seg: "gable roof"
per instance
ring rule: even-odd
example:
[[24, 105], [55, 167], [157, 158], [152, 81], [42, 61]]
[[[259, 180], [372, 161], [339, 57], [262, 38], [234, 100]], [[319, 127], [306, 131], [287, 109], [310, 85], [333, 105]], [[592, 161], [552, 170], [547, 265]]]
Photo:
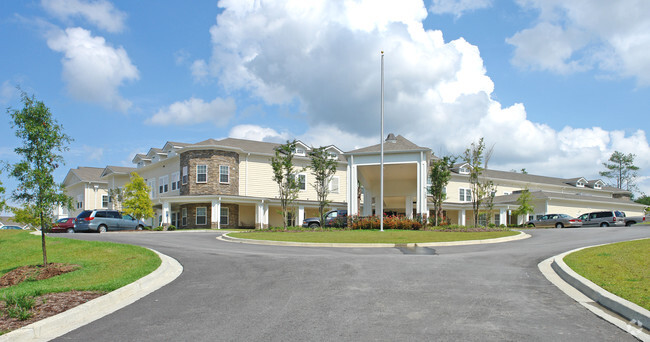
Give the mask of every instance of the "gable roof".
[[[430, 148], [422, 147], [417, 145], [400, 135], [395, 137], [395, 143], [388, 142], [384, 142], [384, 151], [389, 153], [394, 152], [422, 151], [430, 151]], [[381, 153], [381, 151], [381, 144], [382, 143], [370, 146], [354, 150], [344, 153], [346, 154], [377, 153]]]
[[131, 167], [113, 166], [106, 166], [102, 172], [101, 177], [104, 177], [110, 174], [129, 174], [132, 172], [136, 171], [136, 168]]
[[[543, 191], [531, 191], [530, 193], [533, 200], [561, 199], [578, 200], [607, 203], [616, 203], [630, 205], [638, 205], [628, 198], [618, 198], [595, 196], [553, 192]], [[494, 196], [494, 204], [517, 204], [518, 206], [517, 200], [521, 194], [521, 192], [516, 192], [510, 195]]]
[[104, 168], [90, 167], [79, 167], [75, 169], [70, 169], [64, 180], [64, 184], [69, 185], [75, 184], [81, 182], [87, 182], [106, 183], [106, 181], [102, 181], [101, 178]]

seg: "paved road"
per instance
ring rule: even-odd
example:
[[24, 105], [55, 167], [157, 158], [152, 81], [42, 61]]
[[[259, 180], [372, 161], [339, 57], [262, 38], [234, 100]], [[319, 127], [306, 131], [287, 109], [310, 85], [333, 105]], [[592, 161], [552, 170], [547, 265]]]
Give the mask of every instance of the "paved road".
[[410, 341], [436, 340], [477, 341], [635, 341], [633, 337], [599, 318], [572, 300], [544, 278], [537, 268], [539, 262], [555, 254], [586, 245], [650, 237], [650, 227], [635, 228], [548, 229], [529, 231], [533, 238], [509, 243], [473, 246], [426, 248], [412, 250], [392, 248], [349, 249], [263, 246], [222, 242], [215, 239], [219, 232], [159, 234], [138, 233], [74, 234], [73, 238], [125, 242], [149, 247], [176, 258], [184, 267], [184, 273], [170, 284], [129, 306], [61, 337], [59, 341]]

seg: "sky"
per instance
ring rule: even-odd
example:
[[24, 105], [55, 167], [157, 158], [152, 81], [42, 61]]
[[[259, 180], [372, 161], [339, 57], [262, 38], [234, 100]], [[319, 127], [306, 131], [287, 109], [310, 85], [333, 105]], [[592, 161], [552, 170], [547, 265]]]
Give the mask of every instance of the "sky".
[[[0, 1], [0, 105], [5, 108], [22, 109], [18, 87], [46, 105], [73, 140], [64, 156], [66, 164], [54, 173], [61, 183], [71, 167], [132, 166], [133, 156], [172, 141], [191, 143], [228, 137], [277, 142], [298, 139], [313, 147], [333, 144], [345, 151], [376, 144], [380, 141], [381, 50], [384, 54], [384, 133], [401, 134], [418, 145], [431, 148], [437, 155], [458, 155], [482, 136], [493, 152], [489, 168], [508, 171], [526, 169], [528, 173], [565, 178], [601, 179], [602, 165], [614, 151], [636, 154], [635, 163], [640, 169], [637, 184], [642, 192], [650, 194], [650, 147], [647, 135], [650, 100], [650, 2], [643, 0], [498, 0], [403, 0], [397, 1], [357, 0], [180, 1], [30, 0]], [[10, 164], [19, 161], [13, 150], [23, 143], [16, 137], [6, 110], [0, 124], [0, 160]], [[17, 184], [3, 172], [0, 177], [9, 195]]]

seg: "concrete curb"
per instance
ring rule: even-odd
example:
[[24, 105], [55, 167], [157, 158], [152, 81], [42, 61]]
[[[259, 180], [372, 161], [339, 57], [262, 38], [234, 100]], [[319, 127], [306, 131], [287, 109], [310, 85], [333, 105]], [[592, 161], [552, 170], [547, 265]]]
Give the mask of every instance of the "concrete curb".
[[539, 263], [538, 267], [545, 277], [573, 299], [595, 314], [623, 330], [628, 332], [641, 341], [650, 342], [650, 334], [645, 329], [650, 328], [650, 312], [636, 304], [619, 297], [605, 290], [589, 280], [581, 276], [571, 269], [562, 259], [567, 255], [591, 247], [601, 246], [607, 244], [599, 244], [575, 249], [549, 258]]
[[49, 341], [114, 312], [161, 288], [176, 279], [183, 271], [182, 265], [172, 258], [153, 250], [161, 259], [161, 265], [153, 272], [134, 282], [95, 299], [59, 314], [42, 320], [0, 336], [0, 342], [17, 341]]
[[298, 242], [259, 240], [231, 237], [226, 233], [216, 238], [219, 240], [227, 242], [253, 244], [260, 245], [281, 246], [310, 247], [356, 248], [384, 248], [407, 247], [411, 248], [416, 247], [428, 247], [457, 246], [487, 244], [507, 242], [525, 239], [532, 236], [519, 230], [519, 234], [512, 236], [490, 239], [441, 242], [417, 243], [398, 244], [386, 243], [320, 243]]

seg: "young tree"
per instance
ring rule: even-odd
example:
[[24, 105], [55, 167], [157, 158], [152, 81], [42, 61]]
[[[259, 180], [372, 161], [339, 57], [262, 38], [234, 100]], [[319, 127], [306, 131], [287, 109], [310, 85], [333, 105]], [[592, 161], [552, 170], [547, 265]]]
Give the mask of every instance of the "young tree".
[[330, 203], [327, 199], [330, 189], [330, 185], [331, 177], [335, 174], [337, 167], [337, 160], [330, 157], [329, 153], [325, 149], [325, 147], [321, 147], [317, 148], [313, 148], [310, 157], [312, 173], [315, 177], [315, 181], [312, 185], [316, 192], [319, 203], [319, 214], [321, 225], [324, 221], [325, 208]]
[[443, 215], [442, 205], [446, 197], [445, 188], [448, 184], [451, 178], [451, 170], [456, 161], [456, 157], [445, 156], [439, 159], [432, 160], [429, 175], [430, 182], [429, 191], [432, 201], [434, 209], [434, 225], [439, 225], [439, 220]]
[[120, 210], [121, 210], [122, 206], [122, 202], [124, 201], [124, 189], [123, 189], [119, 187], [118, 188], [114, 188], [108, 189], [108, 195], [114, 205], [113, 209]]
[[143, 220], [154, 216], [153, 205], [149, 197], [150, 187], [145, 182], [143, 178], [135, 172], [130, 173], [130, 181], [124, 185], [124, 192], [123, 211], [139, 220]]
[[634, 183], [637, 176], [638, 167], [634, 165], [634, 161], [635, 155], [631, 153], [627, 155], [615, 150], [609, 158], [609, 163], [602, 163], [608, 170], [599, 172], [600, 175], [607, 178], [615, 180], [617, 188], [631, 191], [635, 189]]
[[287, 225], [289, 211], [290, 211], [294, 202], [298, 195], [299, 189], [299, 185], [296, 177], [297, 171], [293, 163], [293, 158], [295, 154], [296, 143], [295, 139], [277, 147], [275, 151], [275, 156], [271, 158], [271, 163], [273, 171], [273, 180], [278, 184], [279, 190], [279, 195], [281, 204], [281, 208], [283, 216], [283, 228], [286, 229]]
[[53, 118], [49, 108], [42, 102], [30, 97], [23, 91], [21, 97], [24, 107], [20, 110], [8, 109], [16, 136], [22, 140], [22, 146], [14, 149], [15, 153], [23, 159], [10, 167], [10, 175], [18, 180], [19, 186], [12, 194], [12, 198], [17, 201], [33, 207], [39, 218], [42, 240], [43, 264], [47, 267], [46, 235], [49, 225], [52, 220], [52, 210], [57, 205], [71, 208], [71, 199], [63, 193], [63, 185], [55, 183], [53, 173], [64, 161], [61, 153], [68, 150], [67, 145], [73, 140], [63, 132], [63, 127]]
[[[513, 213], [518, 216], [522, 215], [522, 216], [534, 213], [534, 206], [532, 203], [532, 196], [527, 187], [521, 192], [517, 202], [519, 206]], [[523, 223], [525, 224], [525, 218]]]
[[39, 213], [37, 211], [35, 206], [26, 203], [23, 207], [19, 208], [12, 208], [11, 211], [14, 216], [13, 220], [16, 222], [28, 225], [32, 227], [40, 227], [42, 226]]
[[469, 182], [470, 186], [474, 219], [474, 225], [478, 225], [479, 212], [484, 194], [484, 187], [482, 186], [480, 177], [483, 170], [484, 149], [485, 149], [484, 139], [480, 137], [478, 143], [472, 143], [470, 148], [466, 149], [463, 155], [464, 162], [468, 164], [469, 170]]

